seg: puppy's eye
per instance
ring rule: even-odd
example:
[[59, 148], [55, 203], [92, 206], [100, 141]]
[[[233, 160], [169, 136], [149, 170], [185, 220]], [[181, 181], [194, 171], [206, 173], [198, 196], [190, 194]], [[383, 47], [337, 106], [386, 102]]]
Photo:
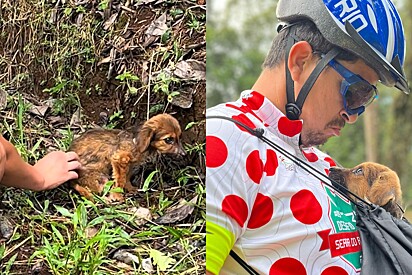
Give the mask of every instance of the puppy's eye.
[[359, 169], [356, 169], [352, 171], [354, 175], [360, 176], [358, 175], [363, 175], [363, 171], [362, 168], [357, 168]]
[[164, 138], [165, 143], [169, 144], [170, 145], [174, 144], [174, 138], [172, 137], [166, 137], [168, 138]]

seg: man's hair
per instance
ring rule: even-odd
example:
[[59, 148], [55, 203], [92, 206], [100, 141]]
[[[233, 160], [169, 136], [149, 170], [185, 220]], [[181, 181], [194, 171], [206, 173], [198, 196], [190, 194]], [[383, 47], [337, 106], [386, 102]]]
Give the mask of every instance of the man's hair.
[[[317, 52], [325, 54], [329, 52], [332, 48], [336, 47], [324, 38], [316, 26], [312, 21], [305, 20], [294, 23], [294, 27], [295, 31], [294, 38], [300, 41], [307, 41], [311, 46], [314, 52]], [[284, 61], [285, 57], [286, 48], [287, 42], [291, 27], [287, 27], [282, 29], [272, 42], [271, 50], [269, 51], [263, 64], [263, 68], [273, 68], [277, 66]], [[359, 58], [357, 56], [349, 52], [342, 49], [340, 54], [336, 58], [336, 59], [348, 61], [355, 61]]]

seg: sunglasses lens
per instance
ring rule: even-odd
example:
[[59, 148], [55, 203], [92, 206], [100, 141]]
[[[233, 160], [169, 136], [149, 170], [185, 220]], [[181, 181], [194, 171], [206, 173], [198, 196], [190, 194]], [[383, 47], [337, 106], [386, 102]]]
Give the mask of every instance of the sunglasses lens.
[[348, 108], [353, 110], [363, 106], [367, 106], [368, 105], [372, 102], [375, 97], [376, 93], [376, 88], [371, 85], [365, 81], [359, 81], [357, 82], [352, 84], [348, 86], [345, 96]]

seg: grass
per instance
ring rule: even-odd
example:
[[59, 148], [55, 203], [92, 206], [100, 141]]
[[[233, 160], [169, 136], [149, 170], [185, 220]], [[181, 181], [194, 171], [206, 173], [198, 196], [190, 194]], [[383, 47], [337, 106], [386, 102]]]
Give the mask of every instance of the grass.
[[[178, 185], [164, 189], [163, 182], [170, 180], [163, 179], [162, 168], [153, 170], [145, 179], [139, 197], [128, 197], [124, 204], [108, 205], [99, 197], [93, 202], [80, 197], [65, 186], [53, 190], [38, 193], [7, 188], [1, 193], [0, 198], [8, 213], [14, 213], [8, 217], [13, 222], [13, 235], [6, 241], [0, 241], [0, 271], [6, 274], [24, 274], [28, 267], [33, 268], [40, 266], [54, 274], [153, 274], [202, 274], [204, 270], [204, 229], [205, 187], [199, 172], [195, 166], [186, 166], [174, 172], [172, 178]], [[45, 152], [42, 137], [36, 142], [30, 138], [32, 134], [23, 122], [29, 119], [30, 104], [26, 103], [21, 94], [9, 98], [9, 109], [18, 115], [9, 122], [4, 117], [3, 132], [7, 134], [26, 160], [33, 162], [40, 158]], [[164, 215], [181, 198], [190, 198], [198, 197], [194, 207], [194, 215], [180, 224], [157, 224], [156, 218]], [[60, 131], [62, 137], [54, 140], [56, 149], [66, 149], [74, 136], [69, 129]], [[185, 147], [189, 154], [198, 154], [200, 159], [204, 158], [204, 144], [196, 144]], [[152, 215], [142, 218], [137, 217], [136, 210], [140, 206]], [[43, 132], [37, 132], [36, 139], [42, 133], [45, 140], [50, 133], [46, 130], [45, 121], [42, 123]], [[128, 253], [128, 257], [115, 256], [118, 251]]]
[[[75, 202], [75, 207], [70, 208], [54, 205], [50, 207], [50, 201], [46, 200], [35, 207], [31, 200], [27, 200], [23, 215], [26, 222], [21, 226], [28, 230], [30, 236], [23, 240], [26, 244], [31, 243], [36, 249], [25, 264], [33, 266], [40, 264], [48, 266], [54, 274], [117, 274], [121, 272], [132, 271], [136, 274], [147, 274], [152, 271], [138, 263], [143, 262], [149, 263], [157, 273], [164, 272], [172, 274], [180, 274], [190, 269], [195, 273], [202, 274], [203, 266], [199, 266], [199, 257], [204, 253], [198, 244], [204, 237], [203, 233], [198, 233], [198, 228], [203, 223], [190, 225], [184, 224], [173, 226], [160, 225], [150, 220], [142, 220], [146, 223], [141, 226], [141, 221], [135, 213], [132, 200], [123, 205], [111, 206], [93, 203], [89, 201], [80, 199], [74, 194], [69, 194], [70, 198]], [[113, 258], [115, 251], [123, 248], [128, 251], [131, 255], [135, 255], [139, 261], [132, 264], [118, 264], [129, 259]], [[3, 244], [4, 253], [2, 259], [7, 255], [8, 260], [1, 271], [6, 272], [10, 265], [17, 264], [16, 259], [18, 253], [14, 254]], [[13, 243], [20, 243], [25, 237], [17, 229], [11, 239]]]

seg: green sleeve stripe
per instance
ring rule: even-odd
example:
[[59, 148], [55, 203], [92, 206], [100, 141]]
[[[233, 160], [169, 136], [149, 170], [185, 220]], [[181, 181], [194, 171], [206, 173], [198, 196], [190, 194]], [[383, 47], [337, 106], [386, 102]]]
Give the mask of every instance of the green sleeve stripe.
[[206, 226], [206, 269], [211, 272], [218, 275], [229, 253], [235, 242], [235, 238], [233, 233], [222, 227], [211, 222], [206, 221]]

